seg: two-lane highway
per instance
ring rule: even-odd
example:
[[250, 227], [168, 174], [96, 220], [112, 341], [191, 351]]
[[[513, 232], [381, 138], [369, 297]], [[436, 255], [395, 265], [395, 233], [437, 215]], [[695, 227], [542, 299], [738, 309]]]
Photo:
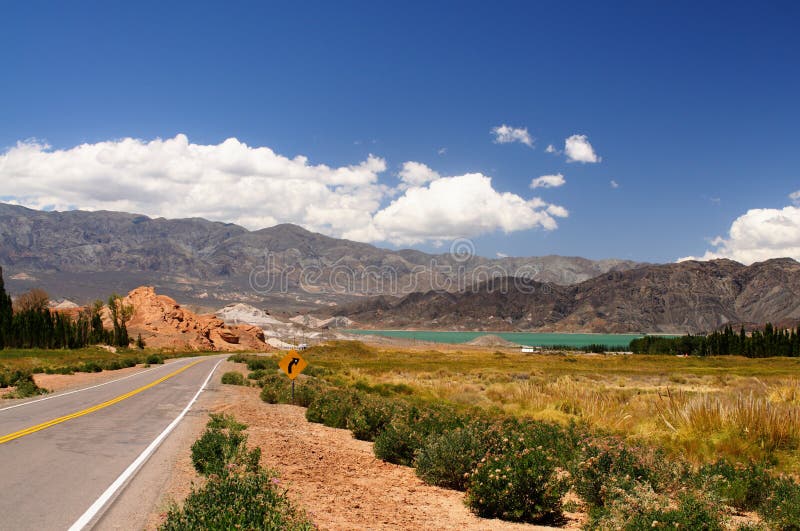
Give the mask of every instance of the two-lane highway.
[[206, 384], [221, 358], [216, 356], [183, 359], [100, 385], [25, 402], [7, 405], [0, 401], [0, 529], [16, 530], [33, 529], [40, 530], [80, 528], [92, 523], [152, 452], [186, 412]]

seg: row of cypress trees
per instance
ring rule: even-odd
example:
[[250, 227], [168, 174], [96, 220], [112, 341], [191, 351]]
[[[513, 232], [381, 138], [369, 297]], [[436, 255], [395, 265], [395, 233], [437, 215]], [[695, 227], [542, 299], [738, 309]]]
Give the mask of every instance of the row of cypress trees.
[[40, 348], [44, 349], [79, 348], [96, 344], [107, 344], [126, 348], [130, 342], [125, 322], [131, 318], [132, 307], [123, 305], [121, 297], [113, 295], [107, 300], [113, 325], [112, 331], [104, 329], [101, 316], [103, 302], [97, 301], [90, 307], [80, 311], [75, 318], [61, 312], [52, 312], [44, 305], [39, 305], [14, 311], [12, 300], [5, 290], [1, 267], [0, 270], [0, 348]]
[[654, 336], [647, 336], [631, 341], [630, 350], [635, 353], [652, 354], [686, 354], [703, 356], [738, 355], [754, 358], [781, 356], [796, 357], [800, 356], [800, 326], [793, 329], [778, 329], [768, 322], [762, 330], [755, 330], [749, 336], [742, 327], [737, 334], [730, 326], [707, 335], [688, 335], [674, 338]]

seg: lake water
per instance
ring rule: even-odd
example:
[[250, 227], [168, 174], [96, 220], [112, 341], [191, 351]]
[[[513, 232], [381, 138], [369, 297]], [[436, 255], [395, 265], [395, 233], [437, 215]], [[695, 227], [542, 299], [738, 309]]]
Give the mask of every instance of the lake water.
[[353, 334], [374, 335], [424, 341], [454, 344], [465, 343], [484, 335], [495, 335], [517, 344], [532, 346], [559, 346], [582, 347], [594, 344], [604, 345], [610, 347], [621, 347], [629, 345], [631, 340], [643, 336], [639, 334], [596, 334], [564, 333], [531, 333], [509, 332], [469, 332], [435, 331], [378, 330], [360, 330], [353, 329], [345, 331]]

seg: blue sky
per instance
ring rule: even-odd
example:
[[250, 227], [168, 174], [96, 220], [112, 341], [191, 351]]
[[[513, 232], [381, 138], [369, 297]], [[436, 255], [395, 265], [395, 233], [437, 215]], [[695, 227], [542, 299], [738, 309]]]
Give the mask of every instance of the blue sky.
[[[559, 228], [549, 229], [533, 221], [520, 228], [465, 223], [465, 234], [418, 232], [425, 237], [371, 236], [373, 244], [434, 250], [452, 236], [473, 237], [480, 255], [578, 255], [593, 258], [614, 257], [661, 262], [688, 256], [728, 256], [745, 261], [800, 252], [800, 224], [790, 194], [800, 189], [796, 124], [800, 121], [800, 5], [795, 2], [459, 2], [366, 2], [204, 3], [200, 2], [66, 3], [8, 2], [0, 22], [0, 151], [11, 153], [19, 141], [47, 142], [49, 152], [132, 137], [146, 142], [185, 134], [191, 144], [216, 145], [232, 136], [251, 147], [265, 146], [285, 157], [307, 156], [308, 164], [335, 168], [362, 164], [371, 153], [385, 162], [378, 184], [390, 188], [403, 185], [398, 176], [405, 161], [421, 162], [441, 176], [490, 175], [493, 190], [564, 207], [570, 215], [554, 218]], [[103, 208], [108, 198], [55, 193], [71, 183], [45, 174], [49, 171], [70, 173], [80, 189], [81, 172], [44, 162], [34, 167], [53, 195], [41, 195], [42, 184], [11, 185], [33, 177], [7, 161], [0, 173], [0, 197], [25, 204]], [[545, 153], [550, 144], [563, 151], [566, 137], [584, 134], [602, 160], [597, 163], [568, 162], [564, 154]], [[502, 125], [528, 129], [534, 145], [493, 142], [492, 128]], [[409, 192], [401, 187], [379, 195], [373, 188], [354, 195], [379, 211]], [[319, 227], [306, 217], [296, 219], [271, 203], [267, 215], [236, 214], [230, 221], [273, 219]], [[536, 176], [563, 174], [564, 186], [532, 190], [529, 185]], [[131, 188], [112, 174], [106, 192], [128, 201]], [[383, 213], [399, 223], [409, 210]], [[781, 226], [784, 233], [776, 242], [770, 225]], [[742, 235], [727, 235], [738, 219]], [[339, 183], [328, 186], [345, 195]], [[215, 190], [224, 195], [225, 180]]]

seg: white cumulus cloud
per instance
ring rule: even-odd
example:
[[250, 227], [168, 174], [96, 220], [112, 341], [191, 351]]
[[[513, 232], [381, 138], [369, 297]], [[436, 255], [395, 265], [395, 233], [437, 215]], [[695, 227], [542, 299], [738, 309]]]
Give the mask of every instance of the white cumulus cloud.
[[800, 204], [800, 190], [790, 193], [789, 197], [793, 202], [795, 204]]
[[495, 137], [494, 142], [500, 144], [518, 142], [533, 148], [534, 140], [528, 132], [527, 128], [517, 128], [504, 124], [492, 128], [491, 132]]
[[554, 217], [564, 217], [566, 210], [547, 211], [549, 207], [555, 207], [538, 198], [527, 200], [516, 194], [498, 191], [493, 188], [491, 178], [478, 172], [454, 177], [443, 177], [433, 181], [427, 187], [413, 187], [374, 215], [372, 226], [357, 228], [344, 236], [359, 240], [371, 234], [374, 239], [390, 241], [402, 245], [409, 245], [432, 240], [450, 240], [468, 235], [474, 236], [500, 230], [506, 233], [535, 228], [553, 230], [558, 227]]
[[620, 186], [618, 182], [614, 180], [611, 180], [610, 183], [611, 188], [616, 189]]
[[800, 207], [787, 206], [781, 209], [751, 209], [732, 223], [727, 237], [718, 237], [712, 240], [711, 244], [714, 248], [709, 250], [701, 257], [683, 257], [680, 261], [693, 259], [706, 260], [721, 258], [729, 258], [745, 264], [749, 264], [773, 258], [788, 257], [800, 260]]
[[477, 174], [443, 177], [424, 164], [410, 161], [403, 164], [399, 173], [402, 186], [394, 188], [380, 181], [387, 168], [385, 159], [372, 155], [355, 164], [336, 167], [310, 163], [306, 156], [285, 157], [266, 147], [252, 147], [232, 137], [216, 145], [193, 144], [181, 133], [173, 138], [146, 141], [130, 138], [88, 144], [57, 150], [37, 141], [21, 142], [0, 155], [0, 200], [39, 209], [69, 210], [73, 209], [126, 211], [167, 218], [198, 217], [239, 224], [253, 230], [285, 222], [295, 223], [320, 233], [363, 241], [402, 244], [440, 242], [453, 237], [469, 237], [497, 230], [509, 232], [537, 227], [552, 231], [559, 213], [540, 198], [527, 199], [494, 189], [490, 177]]
[[557, 154], [560, 152], [555, 148], [556, 147], [552, 144], [548, 144], [548, 145], [545, 150], [546, 153]]
[[593, 148], [586, 135], [581, 135], [575, 134], [565, 140], [565, 145], [564, 152], [567, 158], [568, 162], [596, 163], [602, 160], [596, 153]]
[[401, 170], [398, 175], [404, 184], [410, 186], [420, 186], [434, 180], [441, 178], [439, 174], [426, 165], [422, 163], [411, 161], [403, 163]]
[[544, 175], [533, 179], [529, 185], [531, 189], [542, 188], [551, 188], [563, 186], [566, 182], [562, 174], [557, 174], [553, 175]]

